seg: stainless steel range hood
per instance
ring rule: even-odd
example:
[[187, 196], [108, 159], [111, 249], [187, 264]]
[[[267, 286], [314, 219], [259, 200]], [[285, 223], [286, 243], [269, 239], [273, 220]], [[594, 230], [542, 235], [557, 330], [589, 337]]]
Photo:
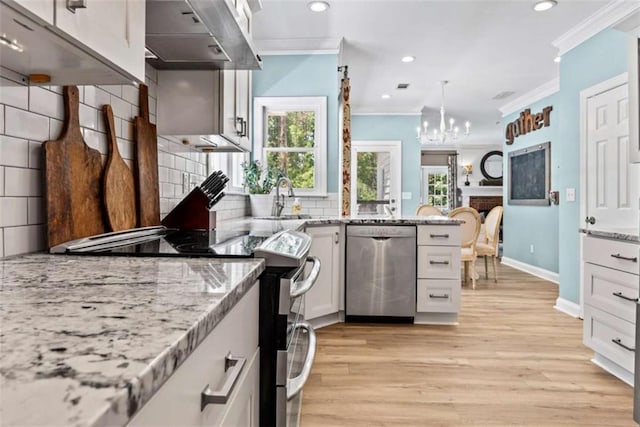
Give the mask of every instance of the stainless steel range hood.
[[157, 58], [147, 57], [147, 61], [157, 69], [261, 69], [261, 59], [255, 52], [251, 39], [238, 12], [229, 0], [146, 0], [146, 47]]

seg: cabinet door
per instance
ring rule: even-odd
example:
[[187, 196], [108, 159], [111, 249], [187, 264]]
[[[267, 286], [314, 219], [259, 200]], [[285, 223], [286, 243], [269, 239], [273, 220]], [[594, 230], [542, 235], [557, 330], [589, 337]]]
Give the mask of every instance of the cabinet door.
[[56, 19], [54, 31], [66, 38], [71, 38], [74, 43], [84, 45], [116, 66], [131, 74], [140, 81], [144, 82], [145, 11], [145, 0], [92, 0], [86, 2], [87, 8], [76, 9], [74, 13], [68, 9], [66, 0], [58, 0], [56, 4]]
[[330, 314], [337, 313], [339, 309], [339, 298], [340, 294], [339, 283], [339, 227], [335, 226], [327, 226], [323, 227], [307, 228], [306, 232], [313, 237], [310, 254], [316, 256], [321, 260], [321, 268], [319, 276], [314, 286], [309, 290], [305, 296], [305, 319], [312, 319]]
[[54, 17], [54, 0], [9, 0], [7, 3], [11, 6], [16, 8], [28, 15], [34, 15], [49, 24], [53, 25]]
[[237, 133], [236, 122], [236, 110], [237, 112], [236, 101], [237, 95], [236, 74], [236, 70], [222, 70], [223, 86], [223, 92], [222, 113], [221, 117], [222, 121], [222, 130], [225, 137], [237, 142], [239, 138]]
[[242, 136], [240, 136], [239, 141], [245, 148], [250, 149], [250, 131], [251, 127], [250, 112], [251, 75], [251, 70], [236, 70], [236, 119], [242, 119]]
[[251, 427], [258, 426], [259, 422], [259, 384], [260, 380], [259, 369], [259, 349], [250, 364], [246, 369], [247, 373], [240, 384], [237, 385], [237, 391], [235, 396], [231, 402], [227, 405], [228, 409], [221, 420], [210, 420], [205, 417], [203, 419], [203, 425], [236, 427], [241, 426]]

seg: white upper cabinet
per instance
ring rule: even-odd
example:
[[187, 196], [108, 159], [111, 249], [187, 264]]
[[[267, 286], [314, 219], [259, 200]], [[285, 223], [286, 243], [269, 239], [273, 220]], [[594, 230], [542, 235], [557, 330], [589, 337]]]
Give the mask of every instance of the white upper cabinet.
[[640, 57], [639, 53], [640, 47], [640, 26], [629, 32], [629, 48], [628, 52], [629, 64], [629, 113], [630, 117], [629, 121], [630, 131], [630, 160], [635, 163], [640, 163], [640, 74], [639, 70], [640, 66]]
[[4, 48], [0, 50], [0, 61], [4, 67], [23, 75], [42, 74], [50, 76], [50, 84], [58, 85], [73, 84], [130, 84], [134, 81], [144, 83], [145, 13], [145, 0], [87, 0], [84, 8], [77, 8], [73, 11], [67, 8], [67, 0], [0, 0], [0, 24], [2, 32], [21, 46], [21, 50]]

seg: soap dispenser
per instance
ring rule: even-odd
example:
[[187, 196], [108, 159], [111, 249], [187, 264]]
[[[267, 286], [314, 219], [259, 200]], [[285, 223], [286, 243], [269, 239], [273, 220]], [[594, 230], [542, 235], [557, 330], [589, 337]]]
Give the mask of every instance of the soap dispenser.
[[294, 215], [298, 215], [300, 214], [302, 210], [302, 206], [300, 201], [299, 198], [296, 197], [292, 205], [292, 214]]

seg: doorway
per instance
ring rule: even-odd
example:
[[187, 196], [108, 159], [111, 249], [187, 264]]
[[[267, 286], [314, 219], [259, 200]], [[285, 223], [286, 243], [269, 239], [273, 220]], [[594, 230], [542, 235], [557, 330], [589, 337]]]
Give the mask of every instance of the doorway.
[[352, 216], [386, 215], [389, 211], [394, 215], [399, 215], [401, 211], [401, 141], [352, 141], [351, 160], [351, 196]]

